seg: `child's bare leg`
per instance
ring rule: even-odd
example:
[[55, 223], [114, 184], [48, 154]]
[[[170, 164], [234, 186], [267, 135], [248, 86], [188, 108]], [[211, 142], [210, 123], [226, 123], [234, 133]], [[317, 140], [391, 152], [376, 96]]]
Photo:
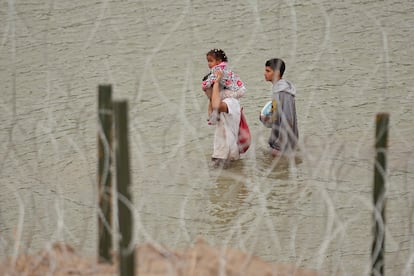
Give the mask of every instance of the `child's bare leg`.
[[212, 88], [209, 88], [205, 90], [205, 93], [209, 100], [208, 105], [208, 116], [210, 116], [212, 112], [212, 104], [211, 100], [212, 94]]
[[212, 110], [209, 121], [209, 124], [216, 124], [219, 119], [219, 110], [221, 102], [219, 91], [219, 80], [216, 80], [216, 81], [213, 86], [211, 98], [211, 102]]
[[211, 95], [211, 99], [213, 111], [215, 109], [219, 109], [219, 108], [221, 101], [219, 87], [218, 82], [217, 80], [213, 87]]
[[212, 109], [212, 111], [209, 118], [208, 123], [208, 124], [212, 125], [216, 124], [219, 120], [219, 114], [218, 109]]

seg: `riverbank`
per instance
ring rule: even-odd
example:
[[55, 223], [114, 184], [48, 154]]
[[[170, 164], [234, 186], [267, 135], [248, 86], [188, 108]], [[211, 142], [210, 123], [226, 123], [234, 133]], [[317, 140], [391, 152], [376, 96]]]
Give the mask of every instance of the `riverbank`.
[[[202, 240], [198, 240], [193, 247], [184, 250], [174, 251], [158, 246], [150, 244], [144, 244], [136, 247], [136, 275], [145, 276], [178, 275], [186, 276], [190, 275], [207, 276], [225, 275], [229, 276], [236, 275], [253, 275], [258, 276], [262, 275], [297, 276], [312, 276], [323, 275], [314, 271], [301, 269], [289, 264], [274, 264], [268, 263], [257, 257], [238, 250], [227, 248], [214, 248]], [[96, 258], [80, 256], [70, 245], [56, 243], [49, 249], [45, 249], [33, 254], [20, 254], [14, 264], [11, 258], [1, 263], [0, 270], [1, 275], [96, 275], [117, 275], [117, 264], [110, 265], [106, 264], [98, 264]]]

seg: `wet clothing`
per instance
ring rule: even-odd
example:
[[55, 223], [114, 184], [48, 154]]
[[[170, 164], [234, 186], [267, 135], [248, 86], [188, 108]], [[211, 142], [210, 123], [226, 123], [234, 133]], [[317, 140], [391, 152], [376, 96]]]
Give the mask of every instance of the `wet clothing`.
[[270, 136], [268, 142], [271, 148], [275, 149], [284, 153], [290, 152], [296, 149], [299, 136], [296, 113], [295, 100], [296, 90], [292, 83], [283, 79], [281, 79], [273, 85], [272, 92], [272, 100], [276, 100], [276, 119], [272, 123], [272, 127]]
[[240, 121], [240, 104], [238, 100], [234, 98], [227, 98], [222, 100], [227, 104], [228, 109], [228, 113], [222, 112], [220, 114], [220, 119], [217, 123], [216, 128], [214, 139], [213, 153], [212, 158], [222, 159], [227, 160], [236, 160], [240, 158], [238, 143], [238, 137]]
[[246, 90], [244, 84], [236, 73], [235, 73], [227, 66], [227, 62], [221, 62], [221, 63], [213, 67], [208, 75], [203, 78], [202, 84], [202, 88], [205, 92], [208, 89], [212, 88], [217, 78], [214, 74], [215, 72], [220, 70], [223, 74], [220, 81], [219, 94], [221, 101], [227, 104], [228, 113], [224, 112], [219, 112], [219, 119], [216, 124], [213, 149], [212, 159], [225, 160], [236, 160], [240, 158], [238, 140], [241, 112], [240, 103], [238, 99], [243, 96]]
[[224, 90], [225, 92], [219, 97], [224, 98], [239, 98], [243, 96], [246, 90], [244, 84], [241, 80], [239, 76], [235, 73], [228, 67], [227, 62], [222, 62], [212, 68], [211, 67], [211, 71], [202, 82], [202, 88], [205, 92], [207, 89], [212, 87], [216, 79], [217, 79], [214, 73], [219, 70], [223, 72], [223, 75], [220, 82], [220, 91]]

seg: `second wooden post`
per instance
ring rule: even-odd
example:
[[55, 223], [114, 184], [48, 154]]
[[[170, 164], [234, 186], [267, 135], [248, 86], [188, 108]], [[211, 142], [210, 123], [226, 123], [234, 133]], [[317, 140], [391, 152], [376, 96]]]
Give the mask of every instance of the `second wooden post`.
[[111, 168], [112, 158], [112, 121], [113, 116], [112, 111], [112, 89], [111, 85], [100, 85], [98, 88], [98, 178], [98, 217], [98, 258], [99, 262], [112, 262], [111, 258], [112, 242], [111, 230], [112, 226], [112, 211], [111, 204], [112, 198], [111, 194], [112, 180]]
[[384, 274], [384, 256], [385, 234], [385, 218], [386, 196], [386, 191], [385, 186], [387, 173], [386, 164], [386, 158], [388, 138], [388, 134], [389, 114], [385, 113], [378, 113], [376, 119], [376, 130], [375, 143], [376, 155], [374, 169], [374, 186], [373, 193], [374, 215], [374, 227], [372, 253], [371, 257], [372, 259], [372, 268], [371, 275], [375, 276]]
[[134, 261], [135, 255], [135, 250], [132, 239], [133, 223], [133, 218], [131, 209], [132, 205], [130, 190], [130, 170], [129, 163], [128, 140], [127, 101], [114, 101], [115, 142], [116, 170], [118, 206], [118, 219], [120, 236], [119, 249], [119, 275], [124, 276], [134, 275], [135, 269], [135, 265]]

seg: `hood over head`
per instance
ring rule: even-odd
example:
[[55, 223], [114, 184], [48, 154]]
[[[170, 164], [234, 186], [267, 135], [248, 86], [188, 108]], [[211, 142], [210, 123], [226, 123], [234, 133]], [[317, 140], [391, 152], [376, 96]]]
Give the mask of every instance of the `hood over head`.
[[273, 86], [272, 91], [273, 93], [284, 92], [290, 93], [291, 95], [295, 96], [296, 94], [296, 89], [292, 83], [284, 79], [280, 79], [280, 80], [276, 82]]

